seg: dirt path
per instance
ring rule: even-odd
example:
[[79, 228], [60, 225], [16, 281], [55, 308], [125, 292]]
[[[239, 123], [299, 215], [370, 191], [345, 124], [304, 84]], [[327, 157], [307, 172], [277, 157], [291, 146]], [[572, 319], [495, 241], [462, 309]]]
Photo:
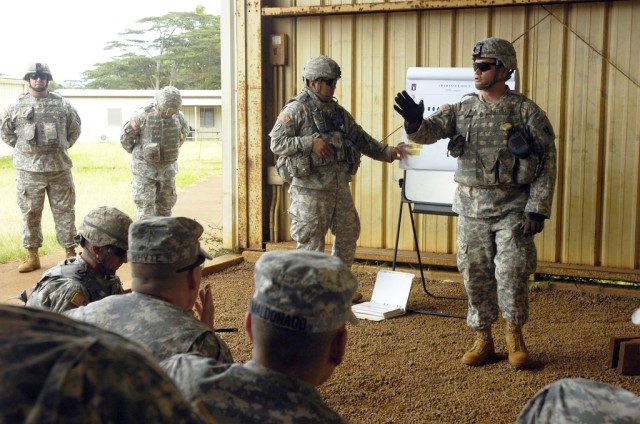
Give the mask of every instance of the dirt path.
[[[193, 186], [187, 188], [178, 194], [177, 203], [173, 210], [173, 216], [187, 216], [195, 219], [204, 227], [205, 232], [201, 240], [210, 241], [217, 237], [221, 237], [222, 219], [222, 176], [212, 176]], [[18, 273], [17, 268], [20, 260], [5, 264], [0, 264], [0, 303], [21, 304], [23, 303], [13, 298], [25, 290], [29, 291], [45, 271], [64, 259], [64, 250], [61, 249], [41, 258], [41, 269], [28, 273]], [[124, 264], [117, 272], [126, 288], [130, 286], [130, 268], [128, 264]]]

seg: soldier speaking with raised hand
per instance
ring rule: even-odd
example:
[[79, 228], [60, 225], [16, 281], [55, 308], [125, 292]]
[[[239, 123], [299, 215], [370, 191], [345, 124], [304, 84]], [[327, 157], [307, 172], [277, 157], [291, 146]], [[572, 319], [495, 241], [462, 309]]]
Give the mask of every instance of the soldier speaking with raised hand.
[[460, 103], [443, 105], [437, 112], [424, 119], [424, 102], [417, 104], [406, 91], [397, 94], [394, 108], [405, 120], [405, 129], [409, 139], [416, 143], [431, 144], [442, 138], [450, 138], [448, 149], [452, 156], [457, 157], [458, 165], [454, 178], [458, 185], [453, 202], [453, 209], [458, 215], [458, 268], [463, 276], [468, 298], [467, 325], [477, 333], [474, 345], [461, 359], [465, 365], [479, 366], [495, 354], [491, 328], [500, 310], [506, 322], [506, 340], [509, 362], [516, 368], [525, 367], [530, 361], [521, 329], [528, 319], [528, 278], [536, 269], [537, 259], [533, 236], [544, 228], [544, 220], [550, 218], [556, 175], [556, 159], [555, 134], [544, 111], [525, 96], [509, 89], [506, 84], [517, 67], [516, 51], [509, 41], [498, 38], [489, 38], [476, 43], [472, 52], [475, 87], [480, 92], [467, 95]]
[[180, 91], [172, 86], [167, 86], [155, 93], [155, 102], [148, 105], [135, 112], [130, 120], [123, 127], [121, 133], [121, 144], [126, 151], [133, 154], [130, 167], [133, 176], [132, 187], [133, 197], [137, 207], [138, 219], [151, 216], [171, 216], [171, 212], [177, 200], [175, 177], [178, 171], [178, 162], [179, 151], [189, 132], [189, 125], [184, 115], [179, 109], [182, 103]]
[[386, 146], [369, 135], [357, 124], [352, 116], [333, 97], [341, 72], [339, 65], [327, 56], [316, 56], [308, 60], [304, 67], [302, 75], [305, 86], [299, 94], [288, 102], [281, 112], [270, 134], [272, 152], [279, 156], [277, 167], [280, 175], [291, 184], [290, 190], [291, 204], [288, 212], [291, 219], [291, 236], [297, 243], [297, 248], [323, 252], [325, 245], [325, 236], [330, 228], [334, 236], [333, 255], [339, 257], [348, 267], [352, 265], [360, 232], [360, 223], [349, 186], [352, 176], [356, 174], [362, 154], [379, 161], [390, 162], [401, 159], [405, 153], [402, 143], [397, 146]]
[[28, 251], [28, 258], [18, 266], [18, 272], [30, 272], [40, 268], [39, 249], [42, 245], [43, 239], [41, 224], [45, 195], [48, 196], [50, 206], [54, 219], [57, 241], [66, 250], [66, 257], [75, 256], [75, 206], [76, 196], [74, 183], [71, 171], [72, 161], [67, 151], [79, 138], [81, 131], [81, 120], [76, 110], [70, 103], [57, 93], [49, 92], [48, 83], [54, 79], [47, 63], [35, 62], [28, 65], [24, 77], [28, 84], [28, 92], [8, 107], [2, 120], [1, 135], [4, 142], [14, 148], [13, 164], [17, 171], [16, 185], [17, 201], [23, 215], [23, 245]]

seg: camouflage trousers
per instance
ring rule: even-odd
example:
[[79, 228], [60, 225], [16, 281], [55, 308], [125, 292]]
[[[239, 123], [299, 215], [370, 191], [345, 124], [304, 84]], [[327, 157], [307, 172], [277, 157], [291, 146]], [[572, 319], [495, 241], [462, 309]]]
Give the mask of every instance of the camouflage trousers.
[[329, 228], [334, 236], [332, 255], [338, 257], [348, 266], [352, 266], [356, 248], [356, 243], [360, 234], [360, 222], [348, 184], [344, 184], [334, 191], [310, 189], [296, 186], [290, 186], [291, 205], [288, 212], [291, 219], [291, 236], [297, 243], [297, 248], [302, 249], [323, 252], [325, 247], [325, 238]]
[[474, 330], [485, 330], [498, 319], [498, 311], [502, 312], [503, 318], [514, 325], [523, 325], [528, 319], [528, 281], [530, 274], [534, 272], [537, 264], [537, 254], [532, 237], [524, 237], [520, 227], [523, 213], [510, 213], [504, 216], [492, 218], [475, 218], [458, 216], [458, 250], [457, 261], [459, 270], [463, 277], [468, 297], [467, 325]]
[[151, 216], [171, 216], [171, 209], [175, 206], [177, 199], [177, 195], [175, 187], [175, 176], [165, 179], [157, 180], [134, 174], [132, 182], [132, 188], [133, 198], [137, 208], [137, 213], [138, 219]]
[[77, 233], [75, 223], [75, 209], [76, 193], [71, 170], [51, 172], [33, 172], [17, 170], [16, 186], [17, 202], [23, 215], [23, 226], [22, 243], [25, 248], [41, 247], [43, 240], [41, 223], [44, 206], [45, 196], [48, 196], [49, 204], [53, 216], [57, 240], [60, 245], [66, 248], [76, 246], [74, 238]]

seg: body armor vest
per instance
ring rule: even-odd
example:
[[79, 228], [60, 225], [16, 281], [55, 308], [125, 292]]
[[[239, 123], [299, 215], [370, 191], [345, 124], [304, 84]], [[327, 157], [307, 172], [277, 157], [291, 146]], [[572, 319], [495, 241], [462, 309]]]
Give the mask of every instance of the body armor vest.
[[145, 124], [141, 130], [139, 138], [144, 159], [153, 163], [169, 163], [174, 162], [178, 159], [180, 144], [180, 132], [181, 128], [179, 118], [175, 115], [169, 119], [163, 119], [153, 106], [148, 106], [147, 109], [154, 108], [148, 111]]
[[45, 153], [68, 149], [66, 118], [66, 110], [63, 98], [56, 93], [49, 93], [47, 98], [37, 99], [28, 94], [20, 98], [18, 102], [16, 121], [16, 131], [17, 137], [16, 148], [25, 153]]
[[509, 123], [515, 128], [522, 130], [528, 137], [528, 132], [522, 114], [522, 106], [524, 99], [520, 94], [510, 93], [509, 97], [504, 99], [497, 105], [483, 103], [475, 93], [455, 107], [456, 123], [456, 137], [462, 136], [464, 143], [463, 153], [458, 158], [458, 167], [454, 177], [455, 181], [466, 186], [511, 186], [529, 184], [534, 180], [540, 160], [539, 155], [535, 153], [524, 159], [517, 159], [508, 149], [508, 134], [501, 127], [504, 123]]

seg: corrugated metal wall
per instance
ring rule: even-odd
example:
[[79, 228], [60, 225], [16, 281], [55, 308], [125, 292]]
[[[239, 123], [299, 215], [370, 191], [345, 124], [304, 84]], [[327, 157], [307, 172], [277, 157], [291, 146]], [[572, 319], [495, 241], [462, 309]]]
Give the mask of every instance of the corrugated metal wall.
[[[274, 160], [268, 150], [268, 134], [282, 105], [300, 90], [302, 66], [309, 57], [323, 53], [333, 58], [342, 66], [343, 76], [335, 93], [340, 102], [372, 136], [392, 144], [400, 141], [401, 118], [393, 110], [393, 97], [404, 87], [407, 67], [452, 66], [469, 66], [471, 49], [477, 40], [491, 36], [512, 40], [517, 51], [521, 76], [520, 90], [546, 110], [556, 132], [559, 158], [557, 185], [552, 218], [537, 241], [540, 261], [555, 264], [577, 264], [593, 269], [609, 269], [636, 272], [640, 263], [638, 206], [640, 149], [640, 63], [637, 54], [640, 43], [640, 1], [537, 3], [499, 7], [461, 7], [478, 3], [459, 1], [454, 3], [434, 2], [368, 2], [360, 7], [350, 1], [273, 1], [260, 7], [260, 24], [247, 5], [246, 31], [257, 25], [266, 33], [250, 41], [268, 43], [270, 33], [284, 33], [289, 35], [289, 61], [287, 67], [270, 66], [265, 47], [262, 65], [264, 126], [261, 136], [264, 168]], [[365, 158], [351, 188], [363, 225], [358, 246], [393, 250], [400, 202], [399, 178], [403, 175], [397, 163], [385, 164]], [[456, 218], [428, 215], [416, 215], [421, 252], [455, 253]], [[414, 249], [410, 221], [406, 217], [401, 230], [399, 250]], [[286, 196], [278, 221], [285, 240], [289, 223], [285, 210], [289, 200]], [[408, 10], [422, 5], [423, 10]], [[382, 13], [362, 13], [373, 10]]]

